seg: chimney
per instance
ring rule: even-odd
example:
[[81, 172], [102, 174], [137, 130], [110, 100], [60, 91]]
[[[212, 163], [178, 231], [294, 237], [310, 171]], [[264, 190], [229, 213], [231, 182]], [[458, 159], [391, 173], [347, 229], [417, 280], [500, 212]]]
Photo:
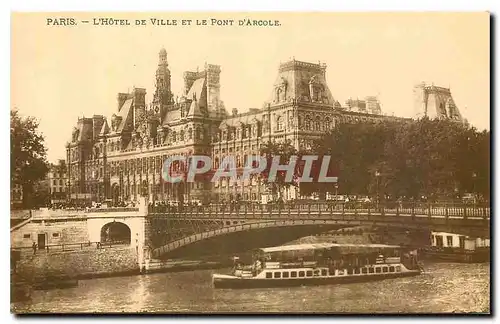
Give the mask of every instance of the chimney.
[[120, 110], [124, 103], [127, 99], [129, 95], [128, 93], [118, 93], [117, 97], [118, 107], [118, 113]]
[[134, 88], [133, 91], [134, 104], [136, 107], [141, 106], [141, 107], [145, 107], [145, 101], [146, 89], [142, 88]]

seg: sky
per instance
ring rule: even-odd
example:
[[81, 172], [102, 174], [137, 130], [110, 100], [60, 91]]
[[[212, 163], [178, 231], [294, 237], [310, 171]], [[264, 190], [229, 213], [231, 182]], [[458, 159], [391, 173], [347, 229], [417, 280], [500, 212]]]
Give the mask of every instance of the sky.
[[[48, 160], [52, 162], [65, 157], [65, 146], [79, 117], [97, 114], [109, 117], [117, 110], [116, 94], [138, 87], [146, 88], [148, 101], [152, 100], [154, 89], [154, 75], [158, 62], [158, 53], [163, 46], [167, 50], [173, 92], [180, 95], [183, 85], [182, 72], [202, 70], [205, 63], [221, 65], [221, 98], [229, 112], [235, 107], [241, 112], [261, 107], [270, 97], [280, 62], [296, 59], [315, 63], [319, 61], [327, 64], [326, 78], [333, 97], [343, 104], [349, 97], [362, 98], [368, 95], [379, 95], [384, 114], [411, 117], [413, 113], [413, 86], [423, 81], [450, 88], [456, 104], [464, 117], [477, 129], [489, 129], [490, 119], [490, 19], [488, 13], [214, 13], [156, 13], [135, 14], [117, 13], [35, 13], [15, 13], [12, 17], [11, 54], [11, 108], [17, 108], [23, 116], [35, 116], [38, 120], [48, 148]], [[238, 20], [245, 18], [279, 20], [280, 27], [237, 26]], [[129, 18], [130, 26], [92, 26], [93, 18]], [[74, 17], [78, 25], [60, 26], [47, 25], [47, 18]], [[152, 26], [150, 18], [178, 20], [178, 26]], [[210, 18], [235, 19], [235, 26], [210, 26]], [[147, 19], [148, 26], [134, 26], [135, 19]], [[196, 19], [208, 19], [208, 26], [196, 26]], [[192, 26], [181, 26], [181, 19], [193, 19]], [[83, 24], [80, 20], [89, 20], [90, 24]]]

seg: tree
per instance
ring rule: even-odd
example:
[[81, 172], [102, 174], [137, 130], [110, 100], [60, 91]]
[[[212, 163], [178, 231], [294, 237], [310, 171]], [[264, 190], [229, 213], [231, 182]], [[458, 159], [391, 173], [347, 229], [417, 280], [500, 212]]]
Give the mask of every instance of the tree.
[[269, 181], [269, 174], [273, 159], [279, 157], [279, 165], [285, 165], [290, 163], [292, 156], [298, 157], [297, 151], [289, 141], [281, 142], [272, 142], [270, 141], [261, 147], [261, 156], [265, 157], [267, 164], [265, 170], [260, 174], [262, 181], [268, 188], [271, 191], [274, 201], [281, 197], [284, 189], [293, 186], [297, 186], [296, 175], [295, 171], [291, 181], [287, 181], [285, 171], [277, 171], [275, 181]]
[[11, 185], [18, 184], [22, 186], [23, 192], [23, 205], [26, 207], [33, 207], [32, 199], [34, 186], [37, 182], [45, 177], [48, 171], [48, 164], [46, 160], [46, 148], [44, 145], [44, 137], [38, 131], [39, 122], [33, 117], [21, 117], [16, 109], [11, 110], [10, 120], [11, 126]]
[[[433, 120], [423, 118], [418, 120], [383, 120], [376, 122], [342, 123], [315, 143], [312, 154], [329, 154], [338, 165], [339, 175], [339, 192], [345, 194], [378, 194], [382, 196], [387, 194], [395, 198], [399, 197], [416, 198], [424, 196], [434, 199], [455, 197], [465, 192], [473, 192], [485, 197], [490, 196], [490, 131], [479, 132], [469, 125], [447, 120]], [[309, 191], [322, 192], [331, 190], [331, 186], [312, 185], [308, 187]]]

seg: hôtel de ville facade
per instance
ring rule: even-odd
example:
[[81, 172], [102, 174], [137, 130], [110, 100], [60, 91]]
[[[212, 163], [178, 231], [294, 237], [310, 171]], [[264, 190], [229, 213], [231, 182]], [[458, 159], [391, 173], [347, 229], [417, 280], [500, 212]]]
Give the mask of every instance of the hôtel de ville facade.
[[[256, 175], [249, 180], [232, 182], [224, 179], [218, 182], [164, 183], [161, 176], [164, 159], [174, 155], [207, 155], [211, 157], [215, 168], [228, 155], [235, 157], [238, 168], [243, 168], [247, 155], [259, 154], [261, 146], [269, 141], [289, 141], [297, 149], [307, 148], [312, 142], [339, 123], [396, 118], [383, 115], [377, 97], [369, 96], [363, 100], [349, 99], [343, 106], [333, 96], [326, 82], [326, 64], [302, 62], [294, 59], [279, 65], [279, 70], [268, 101], [264, 101], [261, 108], [240, 113], [235, 109], [228, 113], [220, 96], [221, 80], [221, 69], [219, 65], [205, 64], [203, 71], [192, 72], [188, 71], [183, 74], [184, 90], [179, 96], [171, 92], [172, 77], [169, 68], [166, 49], [159, 51], [158, 65], [155, 75], [155, 88], [152, 102], [146, 102], [146, 89], [134, 88], [132, 93], [118, 93], [116, 112], [108, 119], [101, 115], [85, 118], [79, 118], [67, 147], [68, 191], [70, 199], [127, 201], [136, 200], [142, 195], [148, 197], [149, 201], [192, 200], [216, 201], [243, 200], [258, 200], [268, 191]], [[416, 115], [463, 120], [454, 102], [449, 89], [430, 85], [421, 84], [414, 87]], [[298, 190], [291, 188], [285, 192], [285, 199], [298, 198]]]

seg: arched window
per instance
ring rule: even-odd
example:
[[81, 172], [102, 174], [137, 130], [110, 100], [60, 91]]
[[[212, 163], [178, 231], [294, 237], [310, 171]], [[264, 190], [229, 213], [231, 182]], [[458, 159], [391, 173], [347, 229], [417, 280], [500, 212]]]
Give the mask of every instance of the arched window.
[[181, 130], [180, 133], [180, 141], [184, 141], [184, 130]]
[[320, 116], [316, 116], [315, 126], [315, 130], [317, 131], [321, 131], [321, 121]]
[[305, 119], [305, 128], [306, 130], [310, 130], [312, 125], [311, 124], [311, 118], [308, 114]]
[[188, 139], [191, 140], [192, 140], [193, 136], [193, 130], [190, 128], [189, 127], [188, 134]]
[[325, 122], [325, 126], [327, 131], [332, 129], [331, 119], [328, 117], [326, 117]]
[[177, 141], [177, 135], [175, 130], [172, 134], [172, 141], [175, 142]]
[[277, 116], [276, 121], [276, 130], [279, 131], [283, 130], [283, 120], [282, 116]]

